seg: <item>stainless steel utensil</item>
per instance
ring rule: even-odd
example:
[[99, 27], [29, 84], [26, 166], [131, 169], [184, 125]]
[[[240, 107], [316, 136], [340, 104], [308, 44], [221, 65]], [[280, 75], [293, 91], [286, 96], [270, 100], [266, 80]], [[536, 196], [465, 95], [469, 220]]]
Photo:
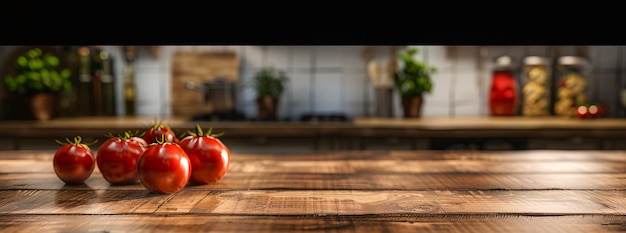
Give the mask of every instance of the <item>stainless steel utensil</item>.
[[236, 111], [236, 84], [226, 79], [217, 77], [210, 82], [205, 82], [200, 84], [189, 81], [185, 81], [184, 84], [187, 89], [193, 90], [202, 93], [202, 97], [200, 106], [203, 110], [202, 113], [219, 113], [232, 112]]

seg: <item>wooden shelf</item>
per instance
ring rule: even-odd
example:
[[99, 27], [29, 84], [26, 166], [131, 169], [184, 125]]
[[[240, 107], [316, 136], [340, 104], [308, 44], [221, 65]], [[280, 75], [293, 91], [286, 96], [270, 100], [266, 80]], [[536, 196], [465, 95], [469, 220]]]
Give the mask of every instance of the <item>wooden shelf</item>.
[[[265, 144], [269, 141], [276, 140], [286, 141], [295, 140], [316, 144], [321, 143], [343, 145], [348, 144], [359, 145], [366, 141], [371, 144], [371, 139], [385, 138], [380, 143], [387, 141], [390, 146], [401, 141], [411, 144], [424, 144], [414, 140], [445, 139], [518, 139], [575, 141], [586, 140], [610, 141], [613, 146], [626, 139], [626, 119], [608, 118], [586, 120], [573, 118], [549, 117], [538, 118], [520, 117], [427, 117], [419, 119], [385, 118], [357, 118], [347, 122], [231, 122], [188, 121], [182, 118], [126, 117], [85, 117], [83, 118], [63, 118], [46, 121], [24, 121], [0, 122], [0, 138], [10, 141], [33, 139], [53, 141], [52, 139], [79, 136], [86, 138], [103, 139], [108, 132], [116, 132], [143, 130], [159, 120], [168, 125], [179, 135], [189, 130], [193, 130], [197, 124], [206, 129], [213, 126], [214, 132], [224, 132], [222, 139], [254, 144]], [[341, 149], [342, 145], [332, 148]], [[540, 142], [532, 145], [542, 145]]]

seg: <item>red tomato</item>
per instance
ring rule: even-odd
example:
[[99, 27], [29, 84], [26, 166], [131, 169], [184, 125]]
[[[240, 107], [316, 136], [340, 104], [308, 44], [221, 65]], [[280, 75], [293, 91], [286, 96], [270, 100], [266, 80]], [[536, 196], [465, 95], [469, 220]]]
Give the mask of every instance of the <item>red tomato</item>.
[[205, 134], [198, 125], [195, 133], [189, 132], [191, 134], [182, 139], [179, 144], [186, 152], [191, 162], [192, 168], [192, 173], [190, 178], [190, 182], [196, 184], [206, 184], [219, 181], [223, 178], [229, 169], [230, 159], [230, 152], [228, 147], [217, 138], [220, 135], [211, 134], [211, 129]]
[[604, 103], [600, 104], [599, 103], [600, 114], [599, 112], [599, 117], [603, 117], [608, 116], [608, 115], [610, 112], [610, 106], [608, 104]]
[[164, 141], [159, 141], [156, 143], [150, 144], [147, 148], [141, 155], [138, 160], [137, 169], [140, 181], [149, 191], [158, 193], [169, 194], [182, 190], [186, 186], [189, 181], [191, 173], [191, 164], [186, 153], [178, 144]]
[[576, 116], [581, 119], [584, 119], [589, 117], [590, 115], [588, 109], [588, 107], [584, 105], [579, 105], [576, 109]]
[[143, 145], [144, 149], [149, 145], [142, 137], [138, 136], [130, 136], [129, 140], [137, 143], [141, 145]]
[[593, 104], [587, 107], [588, 115], [589, 118], [596, 118], [600, 116], [600, 109], [597, 105]]
[[161, 122], [155, 122], [150, 128], [146, 129], [145, 134], [144, 132], [143, 138], [148, 144], [155, 143], [163, 138], [168, 142], [172, 142], [177, 143], [179, 142], [179, 138], [177, 137], [175, 133], [170, 127], [166, 125]]
[[137, 173], [137, 161], [140, 155], [146, 150], [147, 144], [141, 137], [134, 136], [127, 131], [123, 136], [111, 137], [99, 147], [96, 158], [97, 165], [102, 175], [110, 184], [117, 185], [133, 184], [138, 182], [139, 180]]
[[96, 163], [94, 154], [87, 144], [81, 142], [81, 137], [75, 137], [73, 142], [68, 139], [66, 144], [57, 140], [58, 143], [63, 145], [55, 152], [53, 160], [53, 167], [56, 174], [63, 182], [70, 185], [81, 184], [89, 178], [93, 172]]

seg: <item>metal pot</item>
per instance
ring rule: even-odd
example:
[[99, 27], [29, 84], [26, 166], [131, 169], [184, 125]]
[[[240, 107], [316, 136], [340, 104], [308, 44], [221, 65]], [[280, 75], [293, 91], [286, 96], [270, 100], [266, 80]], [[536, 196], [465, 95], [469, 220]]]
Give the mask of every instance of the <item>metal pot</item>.
[[185, 87], [192, 90], [202, 93], [202, 99], [200, 107], [204, 113], [227, 113], [236, 111], [236, 84], [227, 79], [218, 77], [212, 81], [203, 82], [201, 85], [190, 81], [185, 81]]

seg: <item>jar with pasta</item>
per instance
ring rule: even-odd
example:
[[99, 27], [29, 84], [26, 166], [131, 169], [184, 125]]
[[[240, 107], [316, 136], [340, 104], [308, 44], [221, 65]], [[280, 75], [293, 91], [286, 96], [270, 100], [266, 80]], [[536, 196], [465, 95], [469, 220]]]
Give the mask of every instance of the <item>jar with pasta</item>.
[[563, 56], [558, 58], [557, 69], [556, 88], [555, 86], [556, 92], [554, 106], [554, 113], [559, 116], [576, 117], [576, 110], [577, 106], [585, 104], [589, 102], [588, 91], [588, 87], [589, 65], [587, 61], [584, 57], [572, 56]]
[[550, 59], [546, 57], [536, 56], [529, 56], [524, 58], [521, 72], [522, 92], [521, 114], [525, 116], [546, 116], [551, 115], [551, 78], [552, 72]]

